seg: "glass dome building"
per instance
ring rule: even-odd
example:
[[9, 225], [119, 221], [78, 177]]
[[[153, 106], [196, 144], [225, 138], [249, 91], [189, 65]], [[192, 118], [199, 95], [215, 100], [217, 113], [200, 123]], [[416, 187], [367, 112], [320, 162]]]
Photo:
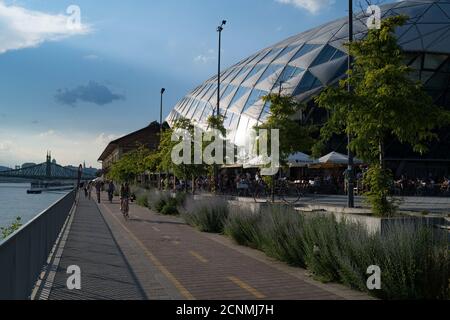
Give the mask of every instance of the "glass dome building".
[[[228, 138], [237, 145], [244, 145], [247, 131], [257, 124], [266, 121], [270, 111], [270, 104], [262, 102], [262, 97], [272, 92], [279, 92], [296, 97], [299, 101], [307, 102], [327, 86], [335, 84], [345, 75], [347, 68], [347, 56], [344, 45], [348, 38], [348, 22], [346, 17], [299, 34], [258, 52], [222, 72], [221, 97], [220, 107], [222, 115], [226, 115], [225, 126], [229, 131]], [[407, 62], [414, 70], [414, 77], [424, 82], [426, 88], [439, 105], [450, 106], [450, 1], [438, 0], [413, 0], [396, 2], [381, 6], [383, 17], [403, 14], [410, 17], [409, 22], [396, 30], [399, 42], [407, 57]], [[213, 114], [217, 104], [217, 76], [214, 76], [193, 90], [178, 103], [168, 117], [167, 121], [171, 126], [177, 118], [189, 118], [198, 125], [204, 127], [209, 116]], [[367, 16], [361, 12], [354, 20], [355, 39], [362, 39], [367, 33]], [[318, 118], [313, 114], [320, 111], [312, 109], [309, 115], [298, 115], [299, 120], [306, 117]]]

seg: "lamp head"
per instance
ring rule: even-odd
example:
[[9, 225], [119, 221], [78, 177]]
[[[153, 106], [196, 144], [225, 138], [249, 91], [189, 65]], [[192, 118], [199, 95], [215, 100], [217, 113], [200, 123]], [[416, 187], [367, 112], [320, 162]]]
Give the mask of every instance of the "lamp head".
[[161, 94], [165, 94], [163, 93], [167, 90], [164, 88], [161, 89]]
[[225, 20], [222, 21], [222, 26], [226, 25], [227, 21]]

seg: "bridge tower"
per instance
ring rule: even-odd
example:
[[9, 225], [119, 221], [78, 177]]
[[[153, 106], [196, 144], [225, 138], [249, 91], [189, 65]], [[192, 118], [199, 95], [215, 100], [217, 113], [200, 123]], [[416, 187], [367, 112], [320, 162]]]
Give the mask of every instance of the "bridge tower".
[[51, 152], [47, 152], [46, 161], [46, 177], [49, 178], [51, 177]]

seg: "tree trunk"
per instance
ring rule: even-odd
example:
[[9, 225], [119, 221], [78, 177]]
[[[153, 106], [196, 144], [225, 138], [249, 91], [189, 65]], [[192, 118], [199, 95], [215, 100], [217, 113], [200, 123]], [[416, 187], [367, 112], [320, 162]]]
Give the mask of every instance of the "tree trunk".
[[384, 143], [382, 139], [380, 139], [379, 142], [379, 161], [380, 167], [383, 171], [385, 168], [385, 156], [384, 151], [385, 153], [384, 147]]

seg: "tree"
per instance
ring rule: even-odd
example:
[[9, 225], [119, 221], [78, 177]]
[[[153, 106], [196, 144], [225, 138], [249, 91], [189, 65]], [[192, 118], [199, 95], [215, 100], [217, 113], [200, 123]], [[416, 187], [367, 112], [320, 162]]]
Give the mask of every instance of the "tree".
[[139, 148], [135, 150], [125, 154], [120, 160], [113, 164], [108, 173], [107, 176], [110, 179], [119, 182], [130, 182], [136, 179], [138, 175], [143, 174], [146, 170], [146, 158], [150, 155], [151, 151], [147, 148], [141, 145]]
[[270, 102], [270, 114], [266, 122], [262, 125], [256, 126], [256, 130], [265, 129], [269, 130], [274, 129], [278, 129], [280, 133], [280, 160], [281, 164], [286, 164], [288, 157], [293, 154], [299, 152], [309, 152], [314, 143], [313, 135], [316, 130], [315, 126], [307, 125], [302, 125], [300, 121], [294, 120], [294, 116], [303, 110], [306, 106], [296, 101], [293, 97], [276, 94], [270, 94], [263, 98], [265, 103]]
[[[366, 38], [346, 45], [354, 59], [353, 71], [347, 79], [341, 81], [338, 87], [330, 87], [323, 91], [316, 99], [317, 104], [331, 113], [330, 118], [321, 131], [321, 141], [316, 147], [316, 152], [335, 134], [350, 134], [353, 138], [349, 148], [370, 165], [369, 171], [366, 175], [366, 182], [371, 190], [366, 195], [376, 214], [383, 215], [391, 215], [396, 212], [393, 201], [388, 199], [389, 187], [392, 182], [392, 173], [385, 168], [384, 157], [384, 145], [387, 140], [394, 138], [405, 144], [410, 145], [414, 151], [422, 154], [427, 152], [427, 143], [438, 138], [434, 130], [450, 122], [450, 114], [442, 108], [434, 105], [430, 96], [425, 92], [421, 83], [412, 79], [411, 70], [405, 63], [405, 59], [395, 36], [395, 28], [404, 25], [409, 18], [405, 16], [389, 17], [382, 21], [381, 29], [370, 29]], [[346, 89], [349, 84], [352, 88], [351, 93]]]
[[[193, 177], [197, 177], [206, 173], [206, 167], [202, 164], [194, 164], [191, 158], [192, 164], [174, 164], [172, 158], [172, 149], [181, 142], [177, 141], [172, 141], [172, 137], [175, 130], [180, 129], [188, 131], [192, 138], [193, 137], [195, 128], [193, 124], [187, 119], [182, 118], [176, 121], [171, 129], [166, 130], [162, 133], [161, 142], [156, 152], [147, 156], [145, 163], [147, 169], [154, 172], [158, 171], [161, 172], [172, 172], [175, 176], [184, 178], [185, 181]], [[191, 155], [194, 151], [194, 141], [191, 144]]]

